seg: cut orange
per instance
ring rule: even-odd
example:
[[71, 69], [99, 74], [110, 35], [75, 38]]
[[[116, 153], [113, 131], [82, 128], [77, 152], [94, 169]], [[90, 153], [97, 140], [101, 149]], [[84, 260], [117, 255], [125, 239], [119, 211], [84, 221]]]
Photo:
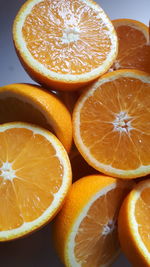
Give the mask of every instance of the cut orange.
[[64, 205], [54, 221], [54, 240], [58, 253], [64, 264], [68, 267], [74, 266], [91, 267], [110, 266], [119, 253], [119, 246], [116, 223], [119, 209], [121, 204], [131, 185], [130, 182], [117, 181], [117, 180], [109, 177], [97, 175], [92, 175], [80, 179], [73, 184], [68, 194]]
[[71, 171], [70, 164], [67, 153], [58, 139], [50, 132], [42, 128], [36, 127], [30, 124], [22, 123], [8, 123], [0, 126], [0, 215], [0, 241], [5, 241], [17, 238], [25, 235], [39, 228], [53, 218], [60, 208], [71, 184]]
[[119, 230], [119, 237], [122, 249], [128, 258], [134, 266], [139, 267], [150, 267], [150, 240], [149, 236], [150, 232], [150, 180], [148, 179], [137, 184], [133, 190], [132, 190], [124, 201], [119, 214], [118, 226]]
[[117, 177], [124, 178], [134, 178], [146, 175], [150, 173], [150, 75], [140, 71], [134, 70], [119, 70], [113, 72], [107, 73], [91, 86], [88, 91], [83, 94], [78, 100], [73, 113], [73, 124], [74, 140], [78, 149], [87, 162], [94, 168], [106, 174]]
[[[60, 91], [56, 93], [59, 98], [65, 105], [70, 112], [72, 114], [75, 104], [77, 100], [81, 93], [80, 94], [80, 90], [76, 91], [71, 91], [73, 92], [64, 91]], [[82, 90], [86, 90], [85, 88]]]
[[74, 144], [73, 144], [72, 148], [69, 154], [70, 162], [71, 162], [72, 172], [73, 181], [75, 181], [80, 178], [84, 176], [95, 174], [98, 174], [99, 172], [90, 166], [85, 160], [79, 152]]
[[110, 20], [100, 6], [92, 0], [78, 0], [74, 1], [70, 0], [28, 0], [22, 6], [15, 19], [13, 27], [13, 38], [17, 53], [25, 69], [33, 79], [42, 84], [56, 89], [67, 90], [77, 89], [95, 79], [103, 73], [107, 71], [112, 64], [117, 54], [118, 45], [116, 33]]
[[150, 41], [149, 28], [144, 24], [138, 21], [129, 19], [118, 19], [113, 21], [112, 21], [118, 36], [119, 48], [118, 55], [112, 67], [111, 66], [111, 70], [123, 69], [124, 68], [137, 69], [150, 73]]
[[55, 133], [68, 152], [70, 150], [72, 143], [72, 125], [71, 118], [70, 114], [63, 103], [53, 94], [35, 85], [23, 84], [11, 84], [6, 86], [0, 87], [0, 123], [15, 121], [21, 121], [36, 124], [45, 128], [51, 131], [55, 132]]

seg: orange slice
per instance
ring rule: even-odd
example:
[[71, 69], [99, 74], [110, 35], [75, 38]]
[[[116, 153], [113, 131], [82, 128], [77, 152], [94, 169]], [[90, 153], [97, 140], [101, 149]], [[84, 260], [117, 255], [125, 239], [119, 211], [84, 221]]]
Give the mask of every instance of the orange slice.
[[69, 267], [73, 266], [91, 267], [110, 266], [119, 253], [119, 246], [116, 223], [119, 209], [121, 204], [131, 185], [130, 182], [117, 181], [117, 180], [109, 177], [97, 175], [92, 175], [80, 179], [73, 184], [68, 194], [64, 205], [54, 221], [54, 239], [57, 250], [65, 266]]
[[53, 218], [60, 208], [71, 184], [71, 171], [70, 164], [67, 153], [58, 139], [50, 132], [42, 128], [36, 127], [30, 124], [22, 123], [8, 123], [0, 126], [0, 207], [0, 241], [4, 241], [14, 239], [25, 235], [39, 228]]
[[33, 79], [42, 84], [56, 89], [66, 90], [70, 90], [78, 88], [93, 80], [109, 69], [117, 55], [117, 37], [113, 25], [103, 10], [98, 4], [91, 0], [78, 0], [74, 1], [70, 0], [28, 0], [22, 6], [15, 19], [13, 27], [13, 37], [16, 50], [19, 57], [25, 69]]
[[150, 75], [140, 71], [134, 70], [118, 70], [104, 75], [85, 92], [78, 100], [73, 113], [73, 124], [74, 140], [78, 149], [87, 162], [94, 168], [100, 171], [113, 176], [123, 178], [136, 178], [150, 173], [150, 117]]
[[119, 47], [118, 55], [112, 67], [111, 66], [111, 70], [123, 69], [124, 68], [137, 69], [150, 73], [150, 43], [149, 28], [144, 24], [138, 21], [129, 19], [118, 19], [112, 21], [116, 31], [117, 32]]
[[123, 203], [120, 211], [118, 223], [119, 231], [119, 237], [121, 244], [121, 246], [124, 252], [133, 265], [133, 266], [148, 267], [150, 266], [150, 241], [149, 237], [150, 229], [150, 180], [148, 179], [137, 184], [133, 190], [129, 194]]
[[53, 94], [35, 85], [25, 84], [11, 84], [6, 86], [0, 87], [0, 123], [15, 121], [21, 121], [36, 124], [45, 128], [51, 131], [55, 132], [55, 133], [68, 152], [70, 150], [72, 143], [72, 125], [71, 118], [70, 114], [63, 103]]

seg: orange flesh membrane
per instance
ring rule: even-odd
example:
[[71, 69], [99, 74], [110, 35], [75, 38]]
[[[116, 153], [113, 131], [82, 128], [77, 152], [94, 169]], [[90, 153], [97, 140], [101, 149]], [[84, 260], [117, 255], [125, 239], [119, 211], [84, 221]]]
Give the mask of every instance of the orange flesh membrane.
[[78, 232], [75, 239], [75, 246], [74, 251], [77, 262], [81, 264], [82, 267], [89, 267], [93, 266], [98, 267], [109, 262], [113, 257], [119, 249], [119, 245], [117, 231], [116, 222], [120, 206], [126, 193], [126, 192], [118, 188], [116, 188], [111, 190], [104, 195], [100, 197], [96, 200], [94, 202], [89, 209], [86, 216], [82, 221], [78, 229]]
[[[136, 169], [142, 165], [149, 165], [150, 153], [150, 109], [150, 96], [149, 92], [150, 88], [150, 84], [144, 84], [139, 80], [135, 78], [124, 77], [110, 82], [105, 83], [98, 87], [92, 95], [86, 100], [81, 110], [80, 123], [80, 131], [83, 142], [89, 149], [91, 154], [100, 162], [107, 165], [111, 165], [112, 167], [124, 170]], [[119, 160], [123, 158], [125, 160]]]
[[135, 214], [136, 220], [138, 224], [138, 230], [142, 240], [148, 251], [150, 254], [150, 239], [149, 235], [150, 231], [150, 223], [149, 225], [150, 219], [150, 188], [147, 188], [143, 190], [139, 198], [136, 203], [135, 212]]
[[79, 0], [78, 1], [66, 0], [60, 2], [59, 0], [45, 0], [35, 5], [27, 16], [22, 29], [22, 33], [28, 49], [34, 59], [38, 61], [48, 69], [61, 74], [72, 74], [76, 75], [88, 72], [100, 66], [105, 60], [110, 51], [111, 41], [109, 37], [107, 25], [97, 16], [98, 13], [85, 3]]
[[[0, 133], [0, 189], [0, 230], [10, 230], [21, 226], [23, 223], [32, 221], [39, 217], [50, 205], [55, 197], [52, 195], [58, 191], [62, 183], [63, 168], [56, 155], [56, 152], [50, 143], [46, 139], [46, 138], [38, 134], [34, 134], [31, 130], [22, 128], [10, 129]], [[4, 177], [2, 168], [3, 164], [7, 162], [11, 164], [12, 170], [16, 173], [12, 179], [7, 179], [7, 176]]]
[[126, 69], [130, 68], [143, 70], [144, 71], [150, 73], [150, 63], [149, 65], [150, 59], [150, 46], [148, 42], [148, 38], [146, 38], [142, 32], [134, 27], [135, 26], [122, 25], [118, 25], [114, 23], [115, 29], [116, 30], [119, 42], [119, 49], [117, 58], [115, 63], [112, 67], [114, 70], [122, 68]]

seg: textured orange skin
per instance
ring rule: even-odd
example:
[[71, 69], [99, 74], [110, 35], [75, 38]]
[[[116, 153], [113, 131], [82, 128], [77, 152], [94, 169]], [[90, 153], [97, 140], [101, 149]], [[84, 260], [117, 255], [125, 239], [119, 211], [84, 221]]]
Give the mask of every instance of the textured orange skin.
[[[54, 221], [53, 228], [53, 237], [56, 249], [62, 261], [66, 266], [70, 266], [68, 262], [66, 246], [67, 240], [72, 230], [72, 228], [76, 220], [83, 209], [94, 195], [106, 187], [112, 184], [121, 182], [116, 179], [111, 177], [100, 175], [90, 175], [92, 176], [87, 176], [80, 179], [74, 183], [72, 185], [68, 194], [66, 198], [65, 205], [64, 203], [63, 207], [56, 217]], [[122, 180], [121, 183], [123, 183]]]
[[133, 198], [135, 193], [135, 189], [133, 189], [124, 200], [119, 213], [118, 222], [118, 230], [121, 247], [123, 251], [131, 263], [134, 267], [149, 267], [149, 265], [147, 261], [145, 256], [141, 253], [139, 249], [138, 242], [135, 238], [134, 235], [130, 221], [129, 217], [131, 201]]
[[72, 127], [71, 116], [69, 112], [63, 103], [53, 94], [36, 85], [24, 84], [12, 84], [0, 88], [0, 94], [4, 94], [5, 92], [9, 92], [13, 95], [17, 97], [18, 96], [22, 97], [26, 102], [32, 103], [35, 108], [36, 109], [41, 110], [47, 120], [49, 125], [53, 128], [58, 138], [62, 143], [68, 152], [69, 152], [72, 144]]
[[[72, 91], [84, 88], [97, 78], [104, 73], [110, 68], [117, 56], [118, 48], [118, 47], [113, 59], [112, 60], [106, 70], [105, 68], [102, 73], [94, 75], [95, 76], [90, 77], [90, 75], [86, 77], [86, 78], [79, 81], [69, 81], [57, 80], [57, 78], [49, 77], [42, 73], [38, 70], [35, 70], [34, 66], [31, 65], [29, 59], [28, 59], [20, 53], [20, 51], [19, 47], [15, 41], [16, 38], [17, 40], [16, 29], [16, 24], [19, 19], [21, 14], [32, 1], [33, 0], [27, 0], [21, 7], [14, 21], [13, 28], [13, 39], [16, 52], [21, 63], [25, 70], [31, 78], [43, 86], [47, 88], [49, 88], [53, 90], [68, 91]], [[92, 0], [87, 0], [89, 1], [96, 6], [99, 6], [96, 2]], [[115, 31], [114, 29], [114, 34], [116, 35]]]

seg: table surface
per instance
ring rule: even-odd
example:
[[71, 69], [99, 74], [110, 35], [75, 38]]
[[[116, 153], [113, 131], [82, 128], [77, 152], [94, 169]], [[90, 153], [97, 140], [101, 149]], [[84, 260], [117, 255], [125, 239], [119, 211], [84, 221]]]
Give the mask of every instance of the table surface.
[[[0, 263], [1, 267], [7, 267], [11, 266], [16, 267], [50, 267], [48, 266], [57, 267], [61, 267], [63, 266], [60, 262], [54, 250], [51, 238], [51, 223], [41, 230], [34, 233], [30, 236], [22, 239], [6, 243], [0, 243], [0, 256], [1, 260]], [[12, 36], [11, 32], [13, 20], [17, 12], [20, 7], [25, 1], [21, 0], [14, 0], [8, 1], [4, 0], [0, 0], [0, 70], [0, 86], [13, 83], [26, 82], [34, 83], [28, 76], [25, 72], [20, 63], [15, 53], [12, 40]], [[129, 18], [139, 20], [147, 25], [149, 21], [150, 0], [144, 0], [140, 1], [136, 0], [128, 0], [124, 1], [118, 0], [97, 0], [108, 15], [110, 19], [123, 18]], [[131, 266], [123, 254], [121, 254], [112, 267], [129, 267]]]

